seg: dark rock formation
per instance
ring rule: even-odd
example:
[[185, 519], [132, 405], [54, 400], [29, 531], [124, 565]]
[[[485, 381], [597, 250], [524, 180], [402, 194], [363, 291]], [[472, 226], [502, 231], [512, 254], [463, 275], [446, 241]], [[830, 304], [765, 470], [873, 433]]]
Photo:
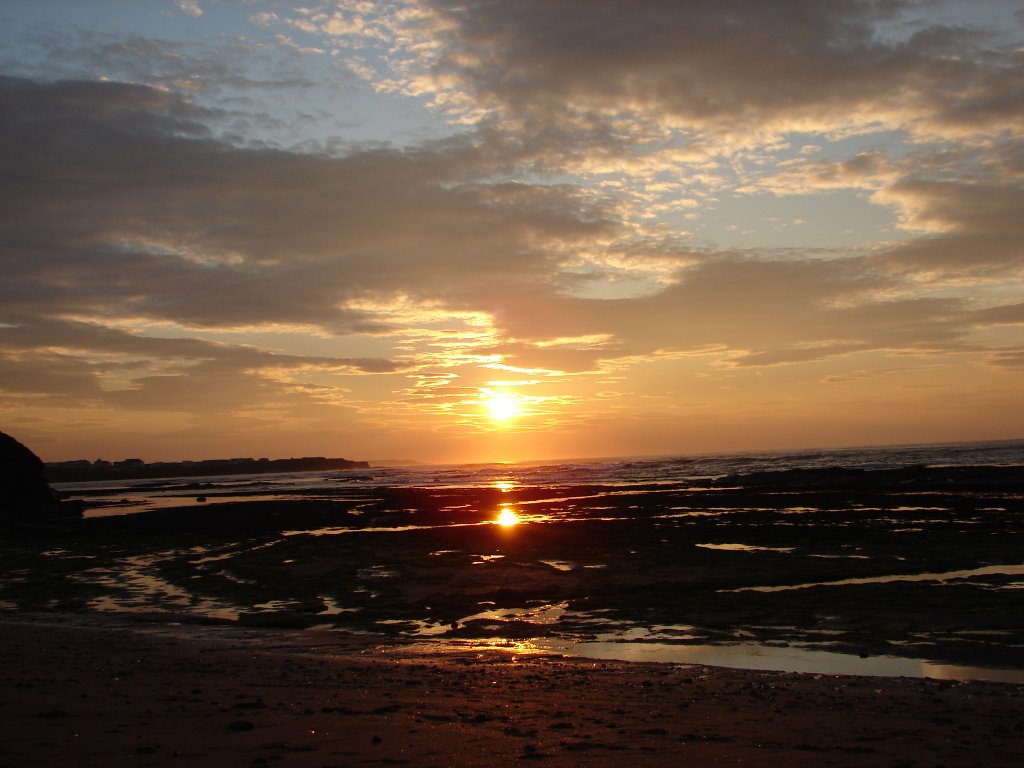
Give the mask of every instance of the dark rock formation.
[[987, 492], [996, 491], [1018, 493], [1024, 486], [1024, 466], [945, 466], [941, 467], [911, 466], [895, 468], [868, 469], [833, 466], [829, 467], [773, 470], [726, 476], [717, 479], [714, 484], [719, 487], [731, 487], [773, 492], [797, 491], [846, 492]]
[[82, 508], [80, 504], [61, 502], [59, 496], [49, 485], [44, 464], [32, 451], [8, 434], [0, 432], [0, 523], [7, 525], [41, 524], [81, 518]]
[[35, 506], [49, 504], [58, 500], [56, 493], [51, 489], [46, 479], [44, 464], [31, 450], [6, 433], [0, 432], [0, 490], [2, 494], [0, 501], [4, 506]]

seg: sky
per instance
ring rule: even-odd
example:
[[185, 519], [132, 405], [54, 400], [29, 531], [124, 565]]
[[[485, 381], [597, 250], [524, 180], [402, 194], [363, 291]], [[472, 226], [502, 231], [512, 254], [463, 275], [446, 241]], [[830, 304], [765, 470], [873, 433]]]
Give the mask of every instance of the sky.
[[49, 461], [85, 458], [167, 460], [318, 455], [438, 462], [510, 461], [1024, 438], [1024, 2], [1001, 0], [313, 0], [2, 0], [0, 15], [0, 426]]

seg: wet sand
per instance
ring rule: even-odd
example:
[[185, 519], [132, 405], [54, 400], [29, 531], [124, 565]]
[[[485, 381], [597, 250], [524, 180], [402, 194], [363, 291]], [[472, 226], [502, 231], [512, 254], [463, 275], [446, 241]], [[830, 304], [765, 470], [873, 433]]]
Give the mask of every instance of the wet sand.
[[414, 656], [402, 645], [378, 646], [336, 633], [175, 627], [99, 617], [84, 620], [55, 614], [40, 620], [9, 616], [0, 622], [0, 637], [7, 659], [0, 687], [0, 766], [284, 766], [505, 766], [523, 761], [555, 766], [737, 765], [748, 766], [1015, 766], [1024, 764], [1024, 686], [994, 683], [769, 673], [680, 665], [582, 661], [558, 657], [522, 657], [500, 652]]

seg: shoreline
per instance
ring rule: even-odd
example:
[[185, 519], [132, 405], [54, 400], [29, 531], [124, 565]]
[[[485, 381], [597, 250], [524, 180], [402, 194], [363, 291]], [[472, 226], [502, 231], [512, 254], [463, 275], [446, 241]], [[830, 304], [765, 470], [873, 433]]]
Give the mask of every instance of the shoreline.
[[549, 636], [525, 637], [461, 637], [397, 634], [348, 628], [329, 622], [311, 626], [256, 622], [184, 612], [98, 610], [86, 613], [51, 611], [20, 611], [0, 609], [0, 622], [32, 627], [71, 626], [84, 630], [122, 630], [178, 640], [229, 642], [260, 650], [288, 648], [304, 655], [375, 651], [402, 658], [482, 656], [493, 655], [514, 657], [518, 660], [544, 657], [631, 664], [663, 664], [754, 672], [873, 678], [878, 680], [913, 679], [959, 682], [988, 682], [1024, 686], [1024, 668], [994, 663], [973, 666], [947, 663], [925, 658], [866, 653], [807, 644], [788, 645], [737, 640], [710, 644], [677, 641], [653, 633], [648, 637], [604, 639]]
[[241, 765], [338, 766], [381, 764], [498, 766], [522, 759], [550, 765], [663, 765], [676, 759], [700, 765], [880, 766], [884, 765], [1009, 766], [1024, 762], [1024, 686], [1014, 684], [751, 671], [665, 663], [601, 661], [556, 655], [520, 656], [500, 651], [412, 655], [402, 646], [382, 646], [366, 636], [252, 629], [225, 631], [90, 617], [87, 621], [20, 619], [15, 615], [0, 617], [0, 637], [14, 663], [5, 670], [0, 702], [5, 734], [0, 740], [0, 766], [54, 765], [71, 756], [79, 766]]
[[[1024, 670], [1024, 617], [1018, 609], [1024, 566], [1020, 560], [1023, 468], [966, 467], [960, 472], [886, 471], [870, 480], [841, 468], [756, 475], [746, 487], [558, 485], [417, 488], [374, 486], [316, 488], [287, 500], [210, 501], [193, 507], [155, 509], [142, 514], [88, 518], [65, 536], [22, 533], [0, 543], [7, 573], [0, 583], [0, 609], [75, 613], [96, 610], [227, 617], [252, 628], [298, 629], [329, 624], [343, 630], [462, 643], [500, 638], [549, 642], [638, 639], [696, 646], [751, 644], [956, 666]], [[515, 511], [517, 525], [499, 525], [502, 515]]]

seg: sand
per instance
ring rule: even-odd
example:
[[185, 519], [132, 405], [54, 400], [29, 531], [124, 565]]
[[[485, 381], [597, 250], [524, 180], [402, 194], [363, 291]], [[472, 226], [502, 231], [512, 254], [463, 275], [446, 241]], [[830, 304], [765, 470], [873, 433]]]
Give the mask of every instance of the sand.
[[755, 672], [694, 666], [589, 661], [552, 656], [529, 657], [500, 652], [415, 655], [402, 645], [378, 646], [364, 638], [318, 631], [220, 630], [55, 614], [30, 620], [12, 613], [0, 621], [0, 637], [7, 658], [0, 688], [0, 766], [265, 766], [500, 766], [534, 762], [552, 766], [933, 766], [1024, 766], [1024, 686], [994, 683]]

